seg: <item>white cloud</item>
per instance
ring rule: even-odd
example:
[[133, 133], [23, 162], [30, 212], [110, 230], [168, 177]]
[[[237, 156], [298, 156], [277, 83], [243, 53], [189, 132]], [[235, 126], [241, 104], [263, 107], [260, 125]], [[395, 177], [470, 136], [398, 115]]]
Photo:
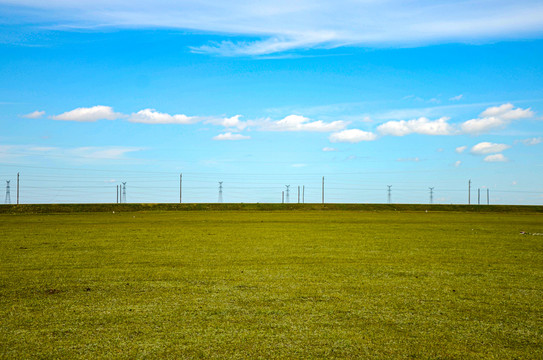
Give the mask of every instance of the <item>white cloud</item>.
[[328, 147], [324, 147], [322, 150], [322, 151], [327, 152], [334, 152], [338, 150], [336, 148]]
[[198, 117], [193, 117], [187, 116], [183, 114], [172, 115], [165, 113], [161, 113], [153, 109], [144, 109], [132, 114], [131, 114], [128, 120], [134, 123], [157, 124], [192, 124], [197, 122], [202, 119]]
[[451, 98], [448, 99], [451, 101], [458, 101], [462, 99], [463, 98], [463, 94], [459, 94], [459, 95], [451, 97]]
[[505, 150], [510, 148], [512, 146], [505, 144], [501, 144], [486, 142], [482, 142], [473, 146], [470, 151], [472, 154], [479, 155], [483, 155], [496, 153], [501, 152]]
[[462, 162], [460, 161], [456, 161], [454, 164], [455, 167], [459, 167], [460, 166]]
[[455, 132], [453, 127], [449, 124], [447, 122], [450, 118], [443, 117], [437, 120], [432, 121], [424, 117], [406, 121], [405, 120], [397, 121], [389, 121], [377, 127], [378, 132], [383, 135], [402, 136], [414, 133], [428, 135], [451, 135]]
[[494, 129], [500, 129], [506, 127], [511, 121], [533, 117], [535, 113], [529, 109], [514, 108], [512, 104], [509, 103], [498, 106], [489, 108], [482, 112], [478, 118], [469, 120], [461, 124], [461, 130], [465, 133], [475, 135], [484, 133]]
[[24, 118], [35, 119], [42, 117], [45, 113], [45, 111], [39, 111], [37, 110], [33, 112], [28, 114], [22, 115], [20, 116]]
[[502, 154], [492, 154], [494, 155], [489, 155], [484, 158], [484, 161], [487, 162], [506, 162], [509, 160]]
[[220, 141], [227, 140], [231, 141], [242, 140], [250, 139], [250, 136], [245, 136], [241, 134], [234, 134], [230, 132], [227, 132], [227, 133], [216, 135], [218, 136], [213, 137], [213, 140], [218, 140]]
[[53, 1], [33, 0], [6, 1], [17, 8], [18, 17], [9, 21], [23, 23], [52, 23], [61, 29], [109, 27], [126, 28], [172, 28], [202, 31], [213, 34], [234, 34], [261, 38], [261, 41], [227, 41], [196, 47], [194, 51], [225, 55], [255, 55], [276, 53], [296, 49], [348, 46], [415, 46], [447, 42], [471, 42], [493, 41], [497, 39], [528, 38], [541, 33], [543, 26], [543, 4], [538, 0], [528, 0], [515, 2], [505, 1], [493, 2], [490, 9], [486, 0], [432, 2], [428, 1], [408, 2], [399, 0], [383, 1], [354, 1], [350, 0], [324, 1], [307, 1], [265, 0], [254, 2], [239, 0], [222, 1], [120, 0], [57, 0]]
[[56, 120], [68, 121], [85, 122], [94, 122], [100, 120], [113, 120], [125, 117], [126, 116], [120, 113], [115, 113], [111, 107], [98, 105], [88, 108], [81, 107], [58, 115], [52, 116], [49, 118]]
[[514, 105], [509, 103], [494, 107], [490, 107], [481, 113], [481, 117], [498, 117], [507, 121], [517, 120], [519, 119], [532, 117], [535, 114], [529, 109], [524, 109], [518, 108], [514, 109]]
[[296, 164], [295, 164], [290, 165], [294, 168], [300, 168], [308, 166], [306, 165], [308, 164], [298, 163]]
[[316, 121], [310, 121], [310, 119], [299, 115], [290, 115], [281, 120], [275, 121], [265, 120], [259, 124], [262, 130], [269, 131], [296, 131], [319, 132], [331, 132], [340, 130], [345, 128], [347, 122], [341, 121], [335, 121], [327, 123], [320, 120]]
[[377, 135], [371, 132], [368, 132], [357, 129], [348, 129], [350, 130], [345, 130], [331, 134], [329, 138], [330, 142], [341, 142], [356, 143], [364, 141], [372, 141], [377, 139]]
[[236, 115], [229, 118], [213, 118], [206, 121], [206, 123], [210, 123], [210, 124], [222, 126], [228, 128], [234, 128], [239, 130], [243, 130], [248, 126], [247, 122], [242, 121], [239, 119], [243, 116], [241, 115]]
[[455, 150], [455, 152], [459, 154], [464, 152], [467, 148], [467, 146], [459, 146], [461, 147], [457, 147]]
[[531, 138], [515, 141], [521, 143], [527, 146], [533, 146], [539, 144], [543, 142], [543, 138], [541, 137], [534, 138], [536, 137], [532, 138]]

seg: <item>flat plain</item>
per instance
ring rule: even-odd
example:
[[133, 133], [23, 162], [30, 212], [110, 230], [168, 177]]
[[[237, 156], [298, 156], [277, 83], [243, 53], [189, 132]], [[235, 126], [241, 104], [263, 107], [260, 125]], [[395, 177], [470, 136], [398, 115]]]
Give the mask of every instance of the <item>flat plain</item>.
[[0, 358], [12, 359], [35, 358], [122, 358], [206, 358], [267, 359], [271, 358], [458, 359], [543, 359], [543, 236], [519, 233], [543, 233], [543, 214], [530, 212], [390, 211], [299, 210], [295, 211], [229, 211], [156, 211], [49, 214], [0, 214]]

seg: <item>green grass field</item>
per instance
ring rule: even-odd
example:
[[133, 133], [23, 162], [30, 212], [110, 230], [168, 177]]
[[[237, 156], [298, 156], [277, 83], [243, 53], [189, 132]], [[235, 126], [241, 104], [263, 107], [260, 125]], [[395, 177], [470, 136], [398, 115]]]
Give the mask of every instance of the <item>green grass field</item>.
[[159, 211], [46, 214], [0, 214], [0, 358], [13, 359], [40, 358], [168, 358], [267, 359], [271, 358], [462, 359], [543, 359], [543, 236], [522, 235], [518, 232], [543, 233], [543, 214], [530, 212], [383, 211], [303, 210], [293, 211]]

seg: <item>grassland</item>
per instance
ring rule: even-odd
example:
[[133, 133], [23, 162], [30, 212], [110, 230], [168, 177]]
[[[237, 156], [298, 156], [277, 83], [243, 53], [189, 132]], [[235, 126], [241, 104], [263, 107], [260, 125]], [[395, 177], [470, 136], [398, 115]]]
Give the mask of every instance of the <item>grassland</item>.
[[118, 211], [114, 212], [47, 214], [18, 214], [11, 210], [0, 215], [0, 357], [8, 359], [35, 358], [218, 358], [255, 358], [480, 359], [542, 359], [543, 353], [543, 236], [522, 235], [518, 232], [543, 233], [543, 214], [534, 212], [386, 211], [334, 210], [262, 211]]

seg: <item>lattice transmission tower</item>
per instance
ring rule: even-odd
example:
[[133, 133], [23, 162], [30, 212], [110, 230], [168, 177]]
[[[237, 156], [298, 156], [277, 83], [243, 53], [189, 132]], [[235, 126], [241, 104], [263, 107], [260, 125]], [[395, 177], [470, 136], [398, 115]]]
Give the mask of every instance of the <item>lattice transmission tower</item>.
[[6, 189], [5, 204], [11, 204], [10, 191], [10, 182], [8, 179], [6, 182]]
[[290, 185], [285, 185], [286, 187], [286, 203], [289, 203], [289, 197]]
[[126, 203], [126, 182], [123, 182], [122, 185], [122, 201], [120, 202], [125, 203]]
[[218, 202], [221, 203], [223, 203], [223, 181], [221, 181], [220, 180], [219, 185]]

